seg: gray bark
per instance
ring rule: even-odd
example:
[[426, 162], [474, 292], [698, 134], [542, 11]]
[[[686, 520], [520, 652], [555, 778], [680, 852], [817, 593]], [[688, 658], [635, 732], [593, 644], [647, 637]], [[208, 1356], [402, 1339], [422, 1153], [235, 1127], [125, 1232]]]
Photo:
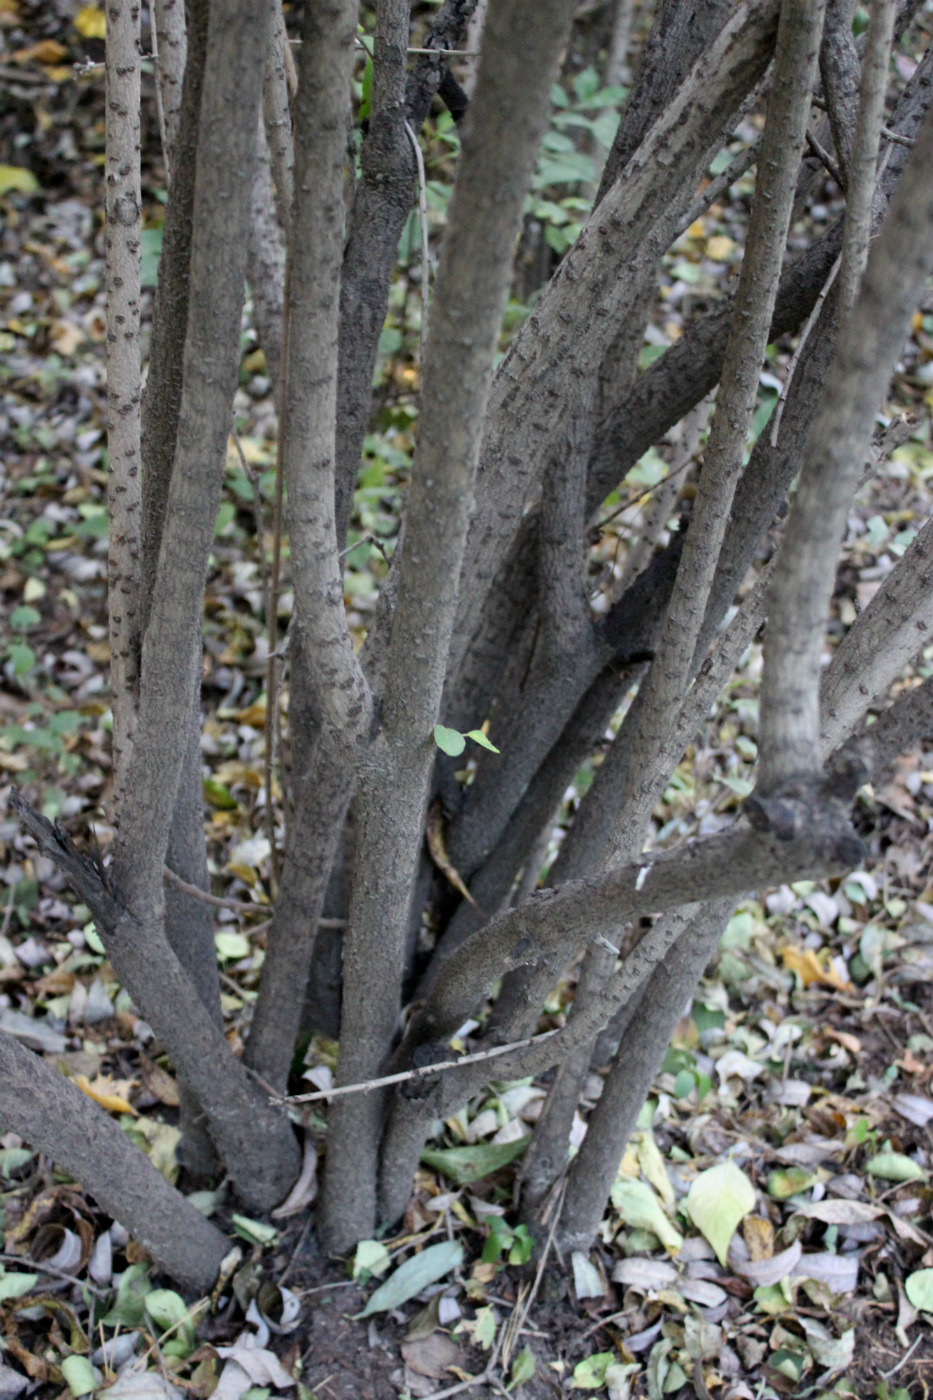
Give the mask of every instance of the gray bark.
[[170, 1185], [129, 1140], [117, 1124], [56, 1069], [0, 1031], [0, 1118], [6, 1131], [18, 1133], [36, 1151], [45, 1153], [76, 1179], [109, 1215], [121, 1223], [165, 1271], [185, 1288], [201, 1296], [211, 1290], [229, 1246], [227, 1238]]
[[154, 23], [158, 56], [157, 73], [165, 131], [166, 147], [164, 154], [169, 182], [173, 170], [181, 118], [183, 95], [183, 80], [187, 55], [187, 38], [184, 0], [153, 0]]
[[[396, 557], [397, 588], [381, 709], [382, 729], [359, 767], [357, 848], [366, 852], [366, 871], [357, 866], [344, 959], [344, 995], [338, 1083], [373, 1076], [390, 1047], [399, 1010], [409, 900], [419, 853], [434, 750], [432, 726], [437, 721], [455, 612], [484, 413], [523, 199], [547, 116], [550, 86], [572, 11], [570, 0], [548, 0], [530, 7], [529, 0], [510, 0], [489, 15], [479, 82], [465, 126], [459, 176], [450, 207], [430, 316], [418, 444], [406, 512], [405, 538]], [[322, 1199], [322, 1224], [328, 1248], [341, 1248], [373, 1229], [382, 1101], [376, 1095], [336, 1101], [331, 1112], [327, 1171]], [[385, 792], [393, 792], [393, 811], [386, 813]]]
[[[599, 1100], [590, 1117], [587, 1134], [571, 1167], [559, 1228], [562, 1249], [589, 1249], [595, 1234], [628, 1139], [685, 1006], [710, 959], [736, 900], [729, 896], [698, 908], [663, 961], [656, 967], [641, 994], [629, 1022], [624, 1040]], [[563, 1163], [551, 1163], [552, 1169], [564, 1166], [566, 1155]]]
[[760, 791], [765, 795], [788, 783], [811, 787], [820, 770], [819, 725], [820, 656], [838, 549], [849, 503], [870, 439], [874, 418], [933, 263], [933, 184], [928, 177], [933, 159], [933, 116], [926, 116], [884, 224], [871, 252], [863, 290], [841, 334], [839, 349], [804, 455], [800, 482], [781, 553], [770, 612], [762, 700]]
[[107, 304], [107, 416], [109, 549], [108, 554], [109, 623], [113, 725], [114, 796], [118, 819], [126, 798], [125, 786], [135, 727], [141, 626], [139, 609], [141, 505], [140, 442], [140, 244], [141, 220], [140, 151], [140, 5], [135, 0], [112, 7], [106, 42], [105, 253]]
[[538, 491], [549, 441], [585, 392], [643, 281], [645, 268], [653, 269], [689, 199], [684, 186], [695, 186], [739, 107], [767, 65], [776, 28], [776, 5], [742, 5], [695, 67], [630, 163], [628, 177], [616, 183], [598, 207], [501, 363], [490, 397], [477, 491], [477, 510], [471, 526], [467, 558], [468, 586], [461, 601], [451, 661], [451, 695], [456, 693], [454, 679], [472, 639], [481, 632], [486, 597], [506, 557], [524, 511]]

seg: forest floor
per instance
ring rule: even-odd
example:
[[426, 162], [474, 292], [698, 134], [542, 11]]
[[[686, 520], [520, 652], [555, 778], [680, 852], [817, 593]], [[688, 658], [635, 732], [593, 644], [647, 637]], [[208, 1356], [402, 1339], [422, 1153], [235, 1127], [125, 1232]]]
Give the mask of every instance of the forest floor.
[[[866, 869], [830, 885], [807, 882], [743, 901], [681, 1025], [628, 1151], [597, 1245], [589, 1256], [528, 1262], [527, 1240], [509, 1222], [514, 1166], [494, 1167], [519, 1146], [542, 1104], [542, 1083], [498, 1085], [438, 1130], [399, 1237], [368, 1242], [347, 1262], [317, 1255], [306, 1210], [271, 1222], [237, 1218], [222, 1186], [199, 1197], [242, 1250], [222, 1298], [187, 1305], [152, 1274], [144, 1254], [74, 1182], [12, 1134], [0, 1135], [0, 1400], [85, 1393], [108, 1382], [116, 1400], [177, 1400], [181, 1394], [262, 1400], [274, 1391], [341, 1400], [468, 1393], [545, 1399], [579, 1389], [611, 1395], [733, 1400], [798, 1395], [907, 1400], [933, 1388], [933, 872], [933, 748], [905, 756], [881, 787], [861, 793], [857, 818], [872, 854]], [[60, 1068], [111, 1113], [170, 1180], [178, 1180], [178, 1092], [171, 1066], [118, 983], [88, 919], [6, 810], [11, 785], [107, 854], [109, 773], [102, 248], [103, 72], [102, 46], [95, 8], [0, 0], [0, 583], [4, 606], [0, 660], [0, 1027]], [[263, 591], [275, 454], [272, 391], [247, 317], [236, 418], [205, 611], [205, 799], [215, 893], [269, 908], [269, 850], [263, 816], [265, 635]], [[923, 316], [898, 396], [919, 423], [915, 435], [859, 497], [836, 603], [842, 626], [869, 597], [930, 507], [933, 322]], [[381, 415], [361, 481], [346, 593], [354, 626], [364, 631], [384, 565], [368, 534], [391, 538], [410, 453], [417, 379], [406, 347], [418, 312], [400, 292], [380, 376]], [[754, 648], [719, 717], [695, 744], [666, 795], [658, 841], [725, 823], [748, 788], [760, 654]], [[242, 1045], [263, 957], [261, 924], [219, 908], [217, 942], [229, 1042]], [[654, 345], [673, 335], [690, 299], [715, 294], [703, 279], [734, 250], [727, 209], [684, 241]], [[755, 1199], [739, 1226], [680, 1209], [694, 1182], [725, 1158]], [[154, 160], [144, 172], [145, 277], [153, 285], [162, 205], [161, 170]], [[315, 1036], [295, 1089], [327, 1088], [335, 1045]], [[449, 1269], [425, 1282], [414, 1262], [446, 1247]], [[573, 993], [571, 972], [548, 1006], [547, 1025], [556, 1025]], [[258, 478], [266, 521], [258, 543], [247, 471]], [[322, 1146], [327, 1117], [313, 1108], [303, 1119], [311, 1144]], [[159, 149], [151, 107], [144, 149]], [[595, 1072], [586, 1089], [592, 1103], [603, 1085]]]

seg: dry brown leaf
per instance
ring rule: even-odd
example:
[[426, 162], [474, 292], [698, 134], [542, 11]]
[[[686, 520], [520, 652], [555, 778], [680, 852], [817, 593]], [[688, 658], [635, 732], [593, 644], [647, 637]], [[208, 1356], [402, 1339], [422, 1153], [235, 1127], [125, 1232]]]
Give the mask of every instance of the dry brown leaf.
[[54, 322], [51, 327], [50, 338], [52, 344], [57, 353], [66, 358], [71, 357], [75, 351], [85, 340], [85, 334], [71, 322], [62, 319]]
[[408, 1366], [417, 1374], [441, 1380], [452, 1365], [462, 1365], [464, 1358], [456, 1344], [445, 1333], [437, 1331], [426, 1337], [404, 1341], [401, 1346], [401, 1352]]
[[179, 1103], [179, 1091], [177, 1081], [160, 1066], [154, 1062], [143, 1059], [141, 1075], [143, 1087], [165, 1106], [177, 1107]]
[[834, 1041], [853, 1054], [860, 1054], [862, 1047], [861, 1042], [859, 1038], [851, 1033], [838, 1031], [830, 1026], [824, 1032], [825, 1037], [830, 1040]]
[[18, 64], [37, 62], [46, 65], [56, 64], [67, 55], [67, 49], [57, 41], [50, 39], [45, 39], [31, 46], [17, 51], [11, 55], [12, 61]]
[[742, 1222], [743, 1236], [752, 1262], [758, 1262], [772, 1258], [774, 1250], [774, 1229], [769, 1219], [756, 1215], [747, 1215]]
[[447, 855], [444, 838], [442, 805], [440, 799], [436, 799], [429, 810], [426, 826], [426, 834], [429, 851], [433, 861], [440, 871], [474, 908], [478, 908], [476, 902], [470, 894], [456, 869], [451, 863]]

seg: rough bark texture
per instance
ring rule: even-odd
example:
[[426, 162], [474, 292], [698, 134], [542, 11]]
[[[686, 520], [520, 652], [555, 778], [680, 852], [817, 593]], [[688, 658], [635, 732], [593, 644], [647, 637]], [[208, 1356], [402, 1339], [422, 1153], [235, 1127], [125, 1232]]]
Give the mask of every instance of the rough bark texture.
[[[528, 0], [510, 0], [489, 16], [480, 76], [464, 132], [459, 177], [450, 206], [430, 317], [418, 445], [406, 513], [406, 535], [396, 564], [397, 588], [382, 703], [382, 730], [360, 767], [357, 840], [368, 861], [355, 880], [345, 947], [342, 1035], [338, 1083], [373, 1075], [391, 1045], [400, 1004], [409, 898], [418, 857], [434, 749], [432, 728], [438, 717], [472, 501], [482, 422], [524, 196], [548, 113], [549, 91], [572, 12], [570, 0], [551, 0], [531, 6]], [[366, 1104], [345, 1099], [334, 1106], [322, 1208], [325, 1239], [332, 1250], [359, 1238], [373, 1226], [382, 1099], [368, 1095]], [[394, 809], [388, 817], [383, 797], [387, 787], [394, 793]]]
[[343, 587], [334, 516], [336, 408], [340, 278], [343, 245], [345, 129], [357, 12], [355, 0], [308, 7], [302, 34], [301, 69], [296, 114], [296, 149], [294, 229], [288, 275], [288, 332], [284, 395], [283, 456], [288, 493], [288, 520], [298, 623], [310, 658], [315, 693], [324, 721], [332, 726], [346, 756], [369, 735], [373, 701], [350, 638], [343, 606]]
[[141, 221], [140, 158], [140, 8], [138, 0], [123, 0], [110, 8], [107, 27], [106, 70], [105, 251], [107, 302], [107, 414], [109, 549], [108, 553], [109, 627], [113, 705], [113, 750], [115, 774], [115, 799], [118, 816], [124, 804], [127, 770], [131, 755], [139, 674], [140, 617], [139, 608], [141, 511], [140, 436], [140, 243]]
[[820, 770], [819, 725], [819, 665], [825, 623], [846, 511], [867, 451], [875, 415], [933, 263], [933, 184], [928, 177], [933, 159], [933, 116], [926, 116], [886, 220], [871, 252], [863, 290], [842, 333], [838, 354], [826, 386], [821, 408], [807, 443], [800, 480], [775, 581], [769, 624], [763, 692], [760, 790], [766, 794], [789, 782], [810, 785]]
[[172, 172], [181, 119], [183, 95], [183, 81], [187, 56], [187, 38], [184, 0], [154, 0], [155, 29], [158, 57], [157, 75], [160, 93], [167, 148], [164, 153], [170, 180]]
[[166, 211], [150, 346], [149, 374], [142, 409], [143, 490], [141, 624], [144, 630], [152, 597], [176, 444], [178, 417], [182, 388], [183, 358], [178, 349], [185, 344], [188, 323], [191, 246], [200, 115], [209, 13], [208, 0], [189, 0], [189, 21], [186, 62], [177, 143], [176, 173]]
[[201, 1296], [211, 1289], [229, 1245], [224, 1235], [178, 1193], [131, 1143], [119, 1125], [53, 1067], [0, 1031], [0, 1118], [6, 1131], [18, 1133], [37, 1151], [46, 1154], [79, 1181], [105, 1211], [123, 1224], [160, 1266], [184, 1287]]
[[[697, 908], [692, 919], [680, 920], [680, 933], [672, 949], [655, 969], [641, 993], [626, 1029], [623, 1045], [589, 1121], [587, 1135], [571, 1168], [559, 1228], [562, 1249], [590, 1249], [624, 1150], [657, 1069], [683, 1011], [713, 953], [735, 901], [727, 897]], [[565, 1162], [551, 1164], [552, 1170], [564, 1166]]]
[[477, 0], [445, 0], [433, 24], [426, 43], [437, 55], [422, 55], [409, 76], [405, 77], [410, 7], [406, 0], [390, 0], [377, 8], [371, 117], [361, 154], [361, 170], [349, 218], [341, 284], [340, 351], [337, 434], [336, 502], [337, 536], [343, 542], [352, 505], [352, 496], [372, 406], [372, 382], [379, 336], [385, 320], [390, 285], [402, 229], [412, 207], [416, 168], [405, 122], [417, 133], [426, 117], [432, 97], [449, 68], [442, 58], [443, 50], [460, 46]]

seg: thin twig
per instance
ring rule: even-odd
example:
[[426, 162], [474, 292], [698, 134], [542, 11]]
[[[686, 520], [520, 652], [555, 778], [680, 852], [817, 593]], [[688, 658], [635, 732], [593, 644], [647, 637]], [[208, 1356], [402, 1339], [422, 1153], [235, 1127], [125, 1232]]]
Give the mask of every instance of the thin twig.
[[727, 168], [708, 183], [696, 198], [678, 225], [674, 237], [674, 242], [699, 218], [706, 213], [719, 196], [727, 190], [757, 161], [762, 137], [758, 137], [735, 156]]
[[151, 27], [151, 39], [152, 57], [155, 69], [155, 96], [162, 151], [166, 185], [170, 186], [171, 178], [169, 160], [169, 147], [160, 78], [160, 66], [157, 36], [157, 25], [152, 7], [150, 11]]
[[288, 365], [289, 329], [289, 291], [291, 252], [287, 246], [283, 306], [282, 345], [277, 402], [276, 472], [273, 514], [273, 544], [267, 596], [266, 617], [269, 650], [266, 679], [267, 703], [265, 742], [264, 784], [266, 797], [264, 814], [267, 837], [269, 841], [273, 889], [277, 890], [279, 873], [276, 849], [273, 801], [273, 778], [278, 679], [278, 664], [275, 652], [275, 641], [281, 568], [284, 469], [283, 450], [283, 433], [285, 397]]
[[891, 142], [911, 148], [915, 145], [914, 138], [906, 136], [896, 131], [885, 125], [881, 126], [881, 133], [885, 139]]
[[[163, 875], [166, 881], [185, 894], [216, 907], [220, 907], [244, 914], [261, 914], [268, 915], [274, 912], [273, 906], [240, 901], [230, 898], [215, 896], [185, 881], [166, 865], [163, 870]], [[346, 920], [335, 918], [322, 918], [317, 921], [320, 927], [339, 929], [346, 927]]]
[[837, 164], [833, 157], [822, 145], [814, 134], [808, 130], [806, 137], [807, 144], [811, 152], [823, 165], [840, 189], [845, 189], [845, 182]]
[[[498, 1336], [486, 1367], [480, 1375], [458, 1383], [432, 1395], [431, 1400], [448, 1400], [452, 1397], [482, 1384], [493, 1383], [493, 1371], [503, 1344]], [[504, 1326], [502, 1330], [503, 1335], [506, 1329]]]
[[[562, 1183], [546, 1241], [536, 1271], [532, 1287], [520, 1309], [516, 1308], [509, 1323], [508, 1330], [510, 1347], [523, 1328], [536, 1297], [542, 1280], [549, 1253], [554, 1241], [563, 1206], [567, 1185], [566, 1175]], [[506, 1360], [508, 1353], [504, 1342], [503, 1347], [503, 1355]]]
[[162, 870], [165, 881], [181, 892], [213, 906], [229, 909], [242, 914], [269, 914], [270, 906], [240, 901], [229, 898], [215, 896], [190, 883], [185, 881], [166, 865]]
[[110, 1296], [108, 1291], [97, 1288], [93, 1285], [47, 1263], [38, 1263], [28, 1258], [11, 1253], [0, 1252], [0, 1261], [7, 1263], [14, 1263], [28, 1270], [35, 1270], [82, 1288], [87, 1288], [90, 1293], [97, 1298], [103, 1300]]
[[695, 460], [695, 454], [675, 468], [671, 470], [657, 482], [649, 486], [641, 488], [630, 496], [626, 501], [621, 503], [597, 524], [596, 529], [601, 531], [614, 520], [630, 508], [638, 504], [651, 495], [660, 487], [673, 479], [678, 475], [688, 470]]
[[893, 1368], [882, 1374], [881, 1379], [886, 1380], [892, 1377], [905, 1366], [922, 1339], [923, 1335], [921, 1332], [915, 1339], [909, 1349]]
[[147, 1351], [133, 1363], [132, 1371], [140, 1369], [154, 1352], [161, 1358], [160, 1345], [187, 1322], [193, 1321], [196, 1316], [210, 1306], [210, 1298], [202, 1298], [189, 1307], [181, 1317], [156, 1338], [154, 1338]]
[[304, 1103], [375, 1090], [384, 1087], [496, 1058], [513, 1051], [539, 1045], [559, 1034], [559, 1030], [551, 1030], [541, 1035], [487, 1050], [466, 1055], [459, 1058], [385, 1076], [371, 1080], [313, 1093], [273, 1098], [275, 1103]]
[[417, 136], [410, 123], [406, 119], [405, 129], [413, 148], [418, 172], [419, 192], [419, 217], [421, 229], [421, 282], [420, 286], [421, 304], [421, 323], [420, 342], [422, 375], [424, 370], [427, 329], [430, 267], [429, 256], [429, 242], [427, 220], [426, 179], [423, 155]]
[[480, 51], [468, 49], [450, 49], [415, 47], [409, 47], [406, 52], [423, 55], [444, 55], [452, 57], [456, 56], [473, 57], [480, 57]]
[[290, 1259], [285, 1269], [279, 1277], [277, 1281], [280, 1288], [284, 1286], [285, 1281], [292, 1271], [296, 1264], [300, 1253], [306, 1242], [312, 1226], [312, 1219], [310, 1215], [305, 1223], [298, 1241], [293, 1251]]
[[780, 425], [790, 386], [806, 343], [819, 317], [826, 298], [838, 274], [841, 264], [841, 255], [834, 263], [819, 295], [804, 326], [786, 372], [785, 379], [773, 415], [770, 437], [771, 448], [777, 447]]

